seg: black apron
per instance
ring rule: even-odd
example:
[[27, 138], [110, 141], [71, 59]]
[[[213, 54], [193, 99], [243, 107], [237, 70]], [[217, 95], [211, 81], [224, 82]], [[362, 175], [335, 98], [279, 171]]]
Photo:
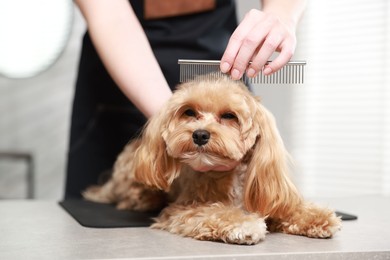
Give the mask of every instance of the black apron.
[[[83, 39], [81, 54], [72, 111], [66, 178], [65, 199], [81, 198], [81, 192], [91, 185], [99, 183], [99, 177], [105, 172], [110, 172], [117, 156], [128, 142], [139, 135], [142, 128], [146, 121], [145, 117], [138, 110], [125, 96], [112, 80], [99, 58], [87, 32]], [[212, 11], [189, 15], [153, 20], [145, 20], [143, 16], [143, 0], [130, 1], [133, 8], [144, 29], [159, 64], [171, 89], [174, 89], [179, 82], [179, 67], [177, 63], [178, 59], [221, 59], [229, 39], [237, 24], [235, 4], [233, 0], [217, 0], [216, 8]]]

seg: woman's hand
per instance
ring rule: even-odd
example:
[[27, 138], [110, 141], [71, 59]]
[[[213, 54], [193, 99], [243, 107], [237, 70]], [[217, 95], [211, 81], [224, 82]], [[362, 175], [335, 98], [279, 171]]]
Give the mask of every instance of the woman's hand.
[[[266, 76], [280, 69], [290, 60], [294, 53], [296, 45], [296, 40], [295, 29], [300, 16], [304, 8], [304, 1], [290, 1], [291, 6], [286, 5], [283, 1], [274, 1], [263, 1], [264, 11], [253, 9], [247, 13], [232, 35], [221, 61], [221, 66], [220, 68], [223, 73], [230, 73], [231, 77], [236, 80], [241, 78], [246, 71], [247, 77], [254, 77], [262, 70]], [[275, 51], [280, 53], [272, 62], [265, 66], [266, 63]]]

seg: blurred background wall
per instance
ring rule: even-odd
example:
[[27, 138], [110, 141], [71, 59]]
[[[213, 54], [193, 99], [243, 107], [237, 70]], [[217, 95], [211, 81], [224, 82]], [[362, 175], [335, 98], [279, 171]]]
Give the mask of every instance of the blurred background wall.
[[[35, 183], [35, 197], [39, 199], [62, 199], [67, 146], [69, 134], [71, 106], [74, 91], [74, 87], [82, 36], [85, 31], [85, 23], [79, 11], [74, 7], [71, 35], [63, 52], [55, 64], [47, 70], [32, 78], [20, 79], [10, 79], [0, 75], [0, 152], [19, 152], [32, 154], [34, 161]], [[26, 184], [25, 179], [27, 164], [22, 160], [0, 158], [0, 198], [24, 198], [26, 194]]]
[[[351, 196], [366, 194], [390, 194], [390, 88], [389, 84], [390, 62], [390, 5], [387, 0], [368, 1], [358, 0], [318, 0], [309, 1], [305, 15], [298, 30], [298, 46], [293, 60], [307, 60], [305, 85], [268, 85], [254, 86], [254, 92], [262, 97], [263, 103], [275, 114], [281, 134], [295, 162], [293, 178], [305, 195], [310, 197]], [[58, 61], [49, 69], [35, 77], [24, 79], [10, 79], [0, 75], [0, 152], [24, 152], [32, 155], [35, 163], [35, 199], [62, 199], [71, 105], [81, 40], [86, 25], [75, 7], [70, 39]], [[24, 161], [0, 158], [0, 199], [25, 197], [26, 191], [25, 173], [27, 167]], [[240, 19], [251, 8], [259, 8], [259, 2], [250, 0], [237, 0]]]

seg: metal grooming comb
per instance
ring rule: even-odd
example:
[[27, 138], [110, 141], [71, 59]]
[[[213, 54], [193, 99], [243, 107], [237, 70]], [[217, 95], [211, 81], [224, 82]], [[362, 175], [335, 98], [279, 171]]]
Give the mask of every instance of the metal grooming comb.
[[[278, 71], [272, 74], [267, 76], [260, 72], [256, 77], [252, 78], [246, 77], [245, 73], [241, 80], [246, 83], [255, 84], [304, 84], [304, 71], [306, 63], [305, 61], [290, 61], [282, 68]], [[178, 63], [180, 67], [180, 82], [185, 82], [196, 79], [196, 76], [208, 74], [212, 73], [223, 76], [225, 74], [220, 71], [220, 60], [193, 60], [179, 59]], [[269, 61], [267, 64], [271, 62]]]

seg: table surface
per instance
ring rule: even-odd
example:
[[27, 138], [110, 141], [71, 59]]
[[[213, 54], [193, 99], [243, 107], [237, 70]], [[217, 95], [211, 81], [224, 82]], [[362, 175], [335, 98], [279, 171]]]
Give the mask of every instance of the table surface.
[[185, 238], [163, 231], [146, 228], [118, 228], [102, 229], [81, 227], [56, 201], [8, 200], [0, 201], [0, 259], [130, 259], [257, 259], [261, 258], [276, 259], [307, 259], [390, 259], [390, 197], [372, 196], [355, 197], [320, 200], [311, 200], [317, 203], [328, 206], [337, 210], [358, 215], [358, 220], [350, 221], [344, 221], [342, 230], [331, 239], [314, 239], [298, 236], [275, 233], [268, 234], [265, 240], [254, 246], [232, 245], [217, 242], [199, 241], [189, 238]]

